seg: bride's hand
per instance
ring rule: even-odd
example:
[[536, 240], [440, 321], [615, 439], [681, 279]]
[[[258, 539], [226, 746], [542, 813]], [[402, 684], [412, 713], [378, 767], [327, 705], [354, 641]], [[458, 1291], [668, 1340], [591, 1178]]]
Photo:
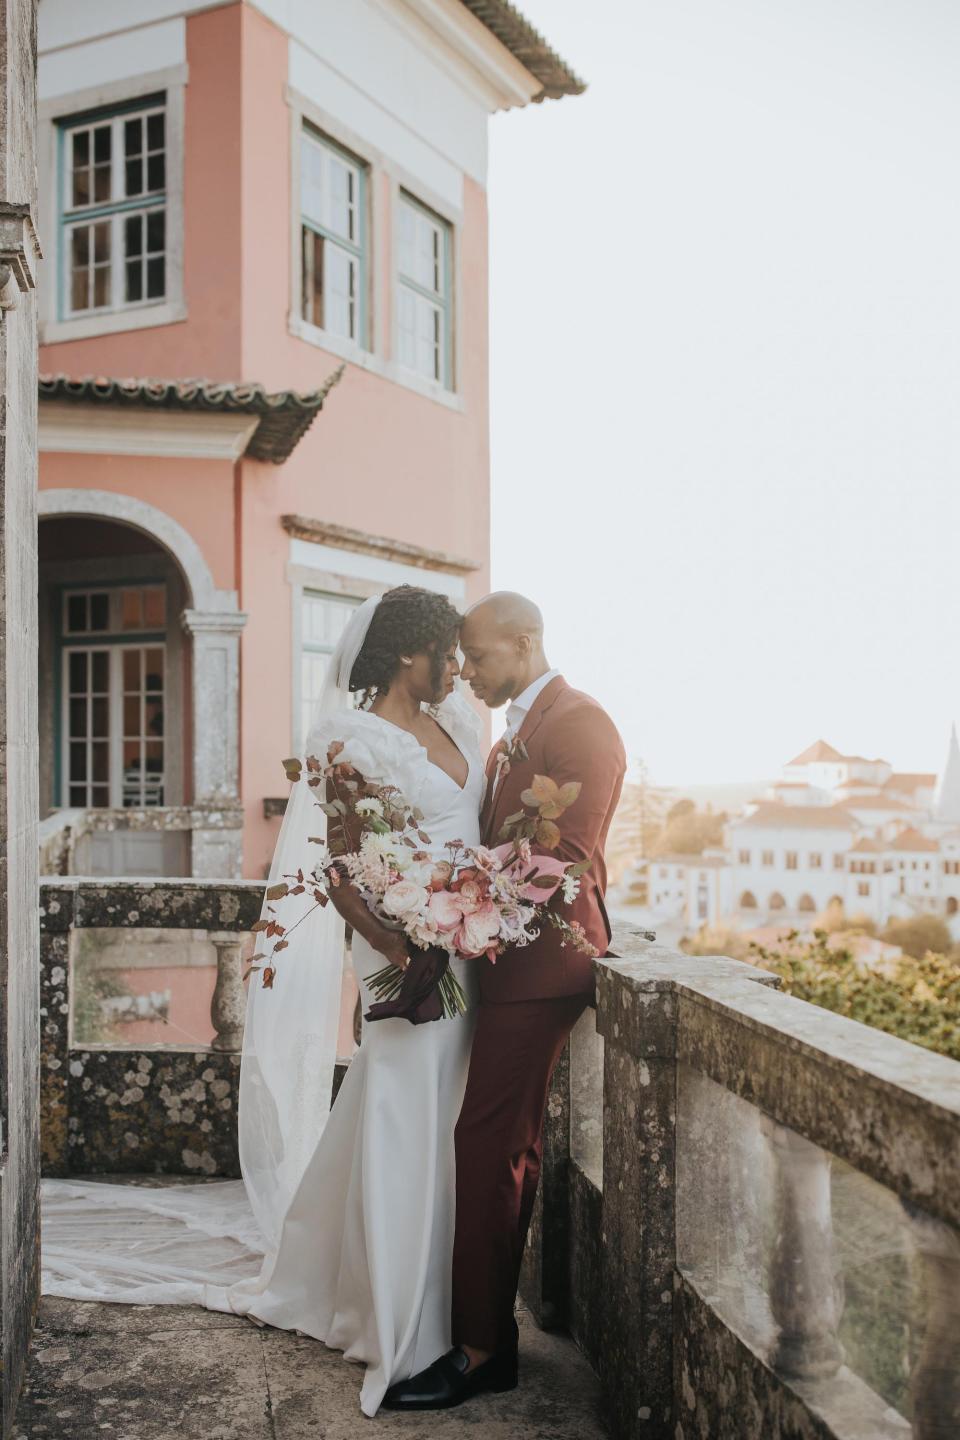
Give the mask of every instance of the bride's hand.
[[377, 947], [387, 960], [391, 964], [402, 970], [406, 970], [410, 959], [405, 940], [401, 932], [384, 931]]

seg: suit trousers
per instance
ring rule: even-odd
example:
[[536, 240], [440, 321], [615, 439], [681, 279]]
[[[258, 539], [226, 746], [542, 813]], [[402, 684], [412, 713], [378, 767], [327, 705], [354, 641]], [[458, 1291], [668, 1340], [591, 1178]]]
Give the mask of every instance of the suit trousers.
[[492, 1352], [515, 1345], [514, 1309], [522, 1257], [540, 1175], [543, 1121], [552, 1073], [571, 1031], [589, 1001], [585, 995], [566, 997], [480, 1004], [464, 1103], [455, 1133], [457, 1194], [453, 1274], [453, 1342]]

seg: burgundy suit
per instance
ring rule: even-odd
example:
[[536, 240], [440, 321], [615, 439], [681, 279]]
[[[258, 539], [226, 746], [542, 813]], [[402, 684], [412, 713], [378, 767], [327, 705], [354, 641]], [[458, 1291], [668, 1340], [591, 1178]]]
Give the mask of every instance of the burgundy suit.
[[[464, 1105], [456, 1130], [457, 1208], [453, 1282], [453, 1342], [491, 1351], [509, 1348], [514, 1342], [513, 1312], [521, 1259], [539, 1178], [543, 1116], [552, 1073], [572, 1028], [593, 995], [592, 960], [562, 943], [562, 934], [545, 923], [537, 942], [481, 964], [481, 996]], [[487, 765], [488, 787], [480, 820], [484, 844], [494, 845], [506, 817], [524, 808], [520, 796], [538, 773], [562, 785], [573, 780], [583, 784], [579, 797], [557, 822], [563, 838], [553, 854], [571, 863], [590, 861], [576, 901], [560, 913], [579, 921], [599, 955], [605, 953], [611, 935], [603, 901], [606, 884], [604, 846], [626, 771], [623, 744], [615, 727], [600, 705], [556, 676], [537, 696], [518, 733], [529, 758], [513, 760], [495, 785], [498, 757], [505, 747], [496, 746]]]

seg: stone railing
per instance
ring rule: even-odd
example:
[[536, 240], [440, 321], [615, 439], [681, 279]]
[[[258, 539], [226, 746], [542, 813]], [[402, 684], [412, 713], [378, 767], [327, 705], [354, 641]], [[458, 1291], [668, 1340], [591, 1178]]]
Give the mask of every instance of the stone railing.
[[584, 1016], [558, 1069], [548, 1107], [542, 1191], [523, 1271], [523, 1293], [543, 1324], [567, 1324], [605, 1381], [614, 1436], [677, 1440], [804, 1440], [835, 1435], [840, 1440], [946, 1440], [960, 1432], [960, 1064], [777, 992], [775, 977], [729, 958], [692, 958], [639, 939], [639, 933], [618, 927], [611, 956], [597, 963], [597, 1008]]
[[[102, 882], [78, 879], [45, 879], [41, 886], [41, 1132], [45, 1173], [54, 1175], [132, 1171], [237, 1175], [236, 1114], [244, 1000], [241, 972], [241, 946], [261, 910], [263, 883], [191, 880]], [[75, 982], [70, 952], [72, 932], [93, 928], [204, 931], [216, 950], [217, 976], [211, 1004], [211, 1044], [119, 1046], [76, 1043], [70, 1033], [71, 991]]]
[[[145, 875], [190, 875], [195, 878], [239, 876], [241, 867], [243, 811], [236, 803], [219, 805], [69, 808], [52, 812], [39, 826], [41, 876], [129, 874], [133, 869]], [[118, 854], [123, 856], [123, 868], [118, 870]]]

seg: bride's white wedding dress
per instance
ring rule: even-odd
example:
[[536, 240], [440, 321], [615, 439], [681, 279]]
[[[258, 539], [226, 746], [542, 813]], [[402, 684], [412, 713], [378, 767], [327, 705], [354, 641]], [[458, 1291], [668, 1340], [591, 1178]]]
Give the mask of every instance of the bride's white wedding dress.
[[[362, 1040], [318, 1141], [304, 1154], [288, 1136], [277, 1167], [292, 1166], [299, 1178], [274, 1234], [260, 1233], [239, 1182], [149, 1190], [70, 1181], [45, 1181], [44, 1289], [76, 1298], [199, 1304], [312, 1336], [367, 1366], [361, 1393], [362, 1411], [374, 1415], [389, 1384], [417, 1372], [449, 1347], [455, 1190], [453, 1134], [466, 1083], [477, 981], [471, 962], [454, 961], [454, 969], [472, 1005], [466, 1016], [414, 1026], [399, 1018], [364, 1024]], [[371, 779], [396, 785], [423, 813], [431, 850], [439, 857], [447, 840], [479, 844], [479, 815], [484, 779], [477, 718], [466, 701], [454, 694], [435, 713], [468, 762], [468, 776], [462, 789], [409, 733], [369, 713], [349, 711], [331, 720], [327, 738], [347, 741], [341, 760], [351, 760]], [[272, 1145], [249, 1143], [244, 1172], [253, 1212], [263, 1218], [263, 1185]], [[383, 967], [383, 957], [355, 935], [352, 958], [365, 1012], [372, 1000], [364, 978]], [[251, 1060], [246, 1102], [252, 1114], [271, 1079]], [[275, 985], [291, 982], [290, 962], [286, 956]], [[310, 1071], [310, 1046], [301, 1051], [299, 1065]], [[298, 1081], [293, 1072], [282, 1077], [288, 1092]]]

